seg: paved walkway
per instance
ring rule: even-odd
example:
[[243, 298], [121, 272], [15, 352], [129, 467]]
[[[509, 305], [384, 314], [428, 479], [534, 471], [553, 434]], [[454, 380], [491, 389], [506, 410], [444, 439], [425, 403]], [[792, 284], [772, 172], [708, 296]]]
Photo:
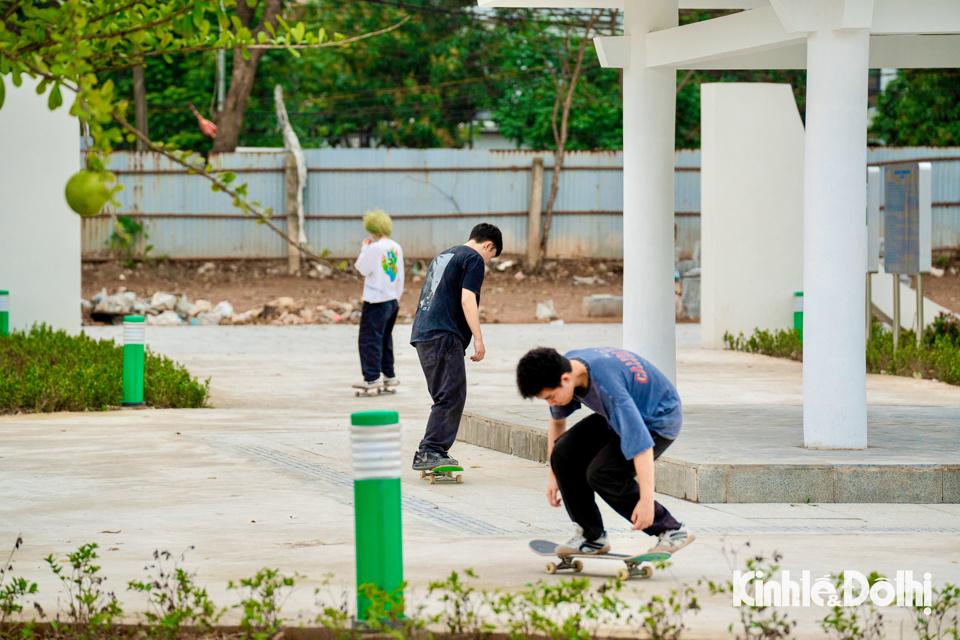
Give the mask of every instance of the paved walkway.
[[[290, 612], [314, 610], [313, 587], [332, 572], [332, 588], [351, 590], [354, 567], [348, 424], [351, 411], [380, 407], [401, 411], [405, 456], [413, 456], [430, 404], [413, 349], [405, 346], [407, 326], [395, 333], [401, 389], [399, 395], [356, 399], [347, 385], [358, 377], [356, 327], [314, 326], [306, 327], [228, 327], [149, 329], [148, 345], [188, 366], [195, 375], [212, 378], [213, 410], [150, 410], [1, 417], [0, 422], [0, 545], [11, 545], [19, 532], [26, 542], [16, 556], [16, 571], [40, 583], [43, 605], [56, 608], [57, 583], [41, 560], [49, 553], [63, 554], [88, 541], [100, 544], [107, 587], [116, 590], [131, 612], [145, 607], [138, 597], [123, 590], [127, 580], [138, 578], [155, 548], [179, 553], [192, 545], [185, 564], [196, 570], [216, 601], [226, 605], [238, 600], [225, 590], [227, 580], [249, 576], [265, 565], [310, 576], [285, 607]], [[634, 585], [645, 594], [661, 593], [704, 576], [723, 581], [731, 576], [729, 549], [751, 542], [749, 552], [783, 552], [783, 568], [819, 575], [842, 570], [932, 572], [935, 582], [960, 582], [960, 505], [884, 504], [700, 504], [664, 497], [663, 503], [698, 532], [698, 540], [676, 557], [670, 570]], [[483, 588], [516, 588], [542, 577], [542, 560], [525, 549], [531, 537], [567, 538], [570, 526], [562, 509], [549, 508], [544, 497], [546, 472], [543, 464], [460, 443], [454, 452], [467, 469], [464, 485], [431, 486], [411, 472], [403, 477], [405, 573], [416, 602], [430, 581], [473, 566]], [[799, 404], [798, 365], [762, 357], [687, 349], [680, 353], [680, 391], [691, 404]], [[515, 326], [487, 325], [484, 329], [489, 356], [480, 364], [468, 362], [469, 408], [537, 406], [517, 398], [512, 369], [527, 347], [541, 343], [563, 349], [620, 342], [619, 326]], [[871, 402], [880, 397], [887, 404], [957, 404], [958, 390], [925, 381], [871, 377]], [[688, 620], [699, 637], [728, 637], [725, 627], [737, 617], [726, 598], [704, 598], [705, 611]], [[617, 550], [644, 549], [648, 541], [602, 504]], [[815, 621], [827, 612], [795, 608], [800, 636], [821, 637]], [[588, 560], [584, 575], [611, 577], [616, 565]], [[695, 327], [679, 327], [680, 346], [695, 347]], [[95, 337], [120, 337], [119, 327], [88, 329]], [[905, 612], [890, 610], [894, 627]]]

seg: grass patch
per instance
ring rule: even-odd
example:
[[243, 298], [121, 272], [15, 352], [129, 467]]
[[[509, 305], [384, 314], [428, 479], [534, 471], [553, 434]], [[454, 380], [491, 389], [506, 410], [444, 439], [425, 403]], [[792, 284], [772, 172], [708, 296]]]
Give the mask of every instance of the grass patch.
[[[936, 380], [960, 386], [960, 319], [941, 313], [925, 331], [918, 347], [915, 331], [904, 331], [900, 334], [897, 351], [893, 350], [893, 334], [878, 322], [874, 322], [871, 338], [866, 347], [866, 372]], [[748, 352], [802, 361], [802, 345], [798, 332], [794, 330], [781, 330], [767, 331], [758, 329], [748, 339], [741, 333], [737, 337], [725, 332], [724, 341], [726, 349]]]
[[[40, 324], [27, 333], [15, 332], [0, 338], [0, 413], [106, 410], [122, 403], [122, 375], [123, 347], [109, 340], [95, 340], [82, 333], [76, 337]], [[185, 367], [147, 349], [145, 356], [144, 381], [144, 400], [147, 405], [157, 408], [194, 408], [207, 406], [209, 379], [201, 383], [191, 376]]]

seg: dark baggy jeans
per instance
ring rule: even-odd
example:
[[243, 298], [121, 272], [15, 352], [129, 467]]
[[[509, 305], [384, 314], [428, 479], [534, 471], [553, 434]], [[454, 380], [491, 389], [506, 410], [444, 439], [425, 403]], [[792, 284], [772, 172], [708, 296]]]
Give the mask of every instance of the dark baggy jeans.
[[[550, 462], [560, 490], [566, 510], [573, 521], [581, 526], [587, 539], [594, 540], [602, 535], [604, 527], [600, 513], [593, 494], [598, 494], [615, 510], [629, 521], [640, 498], [640, 493], [633, 461], [626, 459], [622, 452], [618, 435], [608, 427], [606, 419], [599, 415], [594, 414], [580, 421], [555, 441]], [[654, 523], [643, 532], [656, 536], [668, 530], [680, 529], [680, 525], [660, 503], [654, 502]], [[653, 434], [655, 460], [673, 441]]]
[[431, 451], [438, 453], [446, 453], [455, 441], [466, 398], [465, 348], [460, 338], [453, 334], [445, 334], [438, 338], [414, 344], [426, 379], [427, 386], [434, 403], [426, 426], [425, 435], [419, 446], [420, 452]]
[[359, 347], [361, 366], [364, 380], [368, 382], [376, 381], [382, 372], [385, 377], [395, 377], [392, 332], [397, 318], [399, 306], [397, 299], [380, 303], [363, 302], [359, 330]]

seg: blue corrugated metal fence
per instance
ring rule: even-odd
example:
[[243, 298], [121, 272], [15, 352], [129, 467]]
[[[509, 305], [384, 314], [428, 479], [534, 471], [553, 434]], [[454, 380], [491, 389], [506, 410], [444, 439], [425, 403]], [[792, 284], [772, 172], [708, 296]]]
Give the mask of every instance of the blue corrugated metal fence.
[[[497, 224], [504, 232], [505, 253], [525, 253], [531, 163], [535, 156], [545, 159], [544, 203], [549, 193], [551, 152], [428, 149], [313, 149], [305, 151], [309, 174], [305, 195], [306, 235], [315, 252], [328, 251], [331, 256], [353, 256], [364, 234], [360, 220], [364, 211], [380, 206], [394, 217], [394, 236], [409, 257], [430, 257], [447, 247], [464, 241], [472, 225], [484, 220]], [[119, 152], [112, 154], [110, 167], [124, 186], [117, 209], [83, 221], [83, 251], [87, 256], [103, 251], [112, 230], [112, 215], [132, 215], [144, 224], [154, 254], [176, 258], [280, 258], [286, 255], [286, 244], [272, 232], [232, 206], [229, 196], [211, 191], [207, 180], [187, 173], [163, 157], [148, 152]], [[569, 152], [557, 201], [548, 254], [553, 257], [622, 258], [622, 152]], [[284, 228], [284, 154], [282, 149], [217, 155], [214, 164], [237, 172], [237, 183], [247, 183], [249, 198], [273, 209], [277, 226]], [[683, 256], [691, 254], [700, 234], [700, 151], [683, 150], [676, 152], [675, 193], [677, 243]], [[960, 161], [934, 162], [934, 247], [960, 246]], [[882, 148], [869, 150], [869, 163], [922, 158], [960, 158], [960, 148]]]

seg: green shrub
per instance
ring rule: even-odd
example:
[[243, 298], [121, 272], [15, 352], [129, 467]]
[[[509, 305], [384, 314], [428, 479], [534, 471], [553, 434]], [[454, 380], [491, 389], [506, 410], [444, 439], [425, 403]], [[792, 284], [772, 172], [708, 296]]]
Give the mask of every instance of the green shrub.
[[[877, 322], [873, 323], [871, 339], [866, 346], [866, 372], [937, 380], [960, 386], [960, 319], [942, 313], [926, 329], [918, 348], [915, 331], [904, 331], [900, 333], [897, 350], [893, 350], [893, 334]], [[798, 332], [794, 330], [782, 330], [768, 331], [756, 329], [752, 336], [746, 339], [742, 333], [735, 337], [729, 333], [724, 333], [724, 344], [727, 349], [793, 359], [802, 361], [802, 346]]]
[[[15, 332], [0, 338], [0, 413], [104, 410], [122, 403], [122, 375], [123, 347], [109, 340], [96, 340], [84, 334], [72, 336], [63, 331], [56, 331], [45, 325], [38, 325], [27, 333]], [[147, 349], [144, 368], [144, 400], [147, 405], [159, 408], [193, 408], [206, 406], [209, 390], [209, 379], [202, 383], [193, 378], [184, 367]]]
[[745, 338], [741, 332], [737, 338], [726, 332], [723, 338], [726, 349], [785, 358], [802, 361], [802, 345], [799, 332], [795, 330], [779, 330], [769, 331], [756, 329], [754, 334], [749, 338]]

